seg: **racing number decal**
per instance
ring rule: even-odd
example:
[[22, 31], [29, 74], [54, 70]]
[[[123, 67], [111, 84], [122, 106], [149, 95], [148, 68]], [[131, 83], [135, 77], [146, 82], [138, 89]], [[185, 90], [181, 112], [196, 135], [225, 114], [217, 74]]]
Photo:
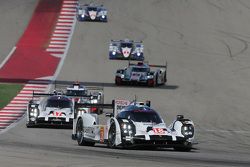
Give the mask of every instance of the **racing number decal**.
[[58, 111], [54, 112], [54, 115], [57, 117], [62, 116], [62, 112], [56, 112]]
[[100, 143], [104, 143], [104, 127], [102, 125], [100, 128]]
[[153, 128], [153, 132], [156, 134], [164, 134], [164, 130], [161, 128]]

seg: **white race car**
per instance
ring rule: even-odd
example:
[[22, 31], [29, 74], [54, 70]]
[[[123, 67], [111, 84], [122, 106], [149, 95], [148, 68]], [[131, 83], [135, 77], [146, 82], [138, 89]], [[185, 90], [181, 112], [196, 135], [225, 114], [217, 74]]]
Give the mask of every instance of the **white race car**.
[[78, 144], [92, 146], [96, 143], [103, 143], [112, 148], [119, 147], [126, 147], [144, 146], [144, 148], [148, 146], [153, 147], [170, 147], [180, 151], [191, 151], [194, 141], [194, 124], [190, 119], [185, 119], [182, 115], [178, 115], [176, 119], [168, 127], [158, 113], [150, 107], [149, 103], [130, 102], [126, 100], [114, 100], [112, 104], [99, 104], [94, 107], [113, 108], [113, 113], [106, 114], [108, 119], [106, 125], [100, 125], [98, 115], [93, 113], [85, 112], [78, 114], [79, 108], [86, 107], [86, 108], [94, 106], [94, 104], [89, 105], [83, 104], [75, 103], [73, 130], [72, 139], [77, 140]]
[[41, 93], [33, 93], [33, 96], [47, 96], [45, 97], [44, 97], [40, 100], [34, 101], [36, 100], [31, 100], [28, 105], [27, 108], [27, 113], [26, 117], [27, 119], [26, 124], [27, 128], [42, 125], [68, 125], [72, 127], [73, 119], [74, 115], [73, 114], [73, 104], [71, 98], [62, 94], [62, 93], [55, 92], [53, 93], [47, 93], [49, 94]]

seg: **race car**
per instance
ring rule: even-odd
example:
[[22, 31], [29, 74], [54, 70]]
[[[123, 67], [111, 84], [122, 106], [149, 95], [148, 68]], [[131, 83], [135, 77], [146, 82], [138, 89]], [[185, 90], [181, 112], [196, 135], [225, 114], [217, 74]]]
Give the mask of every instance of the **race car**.
[[[67, 96], [71, 96], [74, 101], [90, 103], [103, 103], [104, 97], [103, 92], [103, 88], [101, 87], [85, 86], [79, 83], [80, 82], [76, 82], [66, 88], [66, 94]], [[92, 112], [101, 113], [102, 111], [102, 110], [92, 107], [91, 110]]]
[[138, 147], [143, 146], [143, 148], [173, 148], [178, 151], [189, 151], [193, 148], [195, 131], [194, 133], [194, 124], [192, 120], [187, 119], [182, 115], [177, 115], [177, 117], [168, 127], [158, 113], [150, 107], [150, 102], [148, 101], [144, 103], [140, 102], [130, 102], [127, 100], [114, 100], [112, 104], [100, 104], [95, 107], [114, 108], [113, 113], [106, 113], [107, 123], [104, 125], [99, 124], [99, 118], [97, 114], [90, 113], [86, 112], [79, 115], [77, 113], [81, 107], [91, 107], [94, 105], [90, 105], [75, 103], [73, 130], [72, 139], [77, 141], [78, 145], [83, 146], [93, 146], [97, 143], [102, 143], [106, 145], [111, 148], [123, 147], [121, 148]]
[[61, 92], [54, 91], [53, 93], [47, 93], [49, 94], [43, 93], [33, 93], [33, 97], [36, 96], [44, 96], [41, 101], [39, 100], [33, 100], [29, 101], [27, 108], [27, 112], [26, 117], [27, 119], [26, 124], [27, 128], [42, 125], [68, 125], [72, 127], [73, 119], [74, 118], [73, 111], [73, 104], [71, 98], [65, 95]]
[[97, 5], [89, 4], [86, 4], [82, 5], [77, 5], [76, 12], [77, 10], [77, 17], [78, 21], [94, 21], [103, 22], [107, 22], [107, 9], [102, 6], [104, 5]]
[[142, 61], [144, 60], [143, 47], [142, 41], [138, 41], [138, 42], [132, 40], [126, 39], [122, 40], [120, 40], [114, 41], [116, 40], [111, 40], [109, 47], [109, 59], [118, 60], [133, 60]]
[[[164, 85], [167, 81], [167, 62], [166, 65], [151, 65], [147, 63], [143, 62], [138, 62], [137, 64], [133, 64], [129, 62], [129, 66], [123, 69], [119, 69], [116, 71], [115, 78], [115, 83], [116, 85], [133, 84], [139, 84], [146, 85], [150, 87], [152, 87], [160, 85]], [[155, 71], [151, 71], [151, 67], [157, 67], [161, 69], [156, 69]]]

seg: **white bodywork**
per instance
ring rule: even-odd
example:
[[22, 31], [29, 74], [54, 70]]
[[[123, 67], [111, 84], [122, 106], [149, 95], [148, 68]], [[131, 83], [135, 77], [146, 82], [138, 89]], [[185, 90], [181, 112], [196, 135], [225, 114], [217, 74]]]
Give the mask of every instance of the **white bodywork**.
[[[108, 134], [109, 136], [109, 131], [111, 124], [115, 124], [116, 129], [115, 138], [115, 146], [125, 145], [123, 142], [126, 142], [130, 144], [135, 144], [135, 139], [144, 142], [151, 141], [153, 136], [157, 136], [164, 139], [169, 142], [178, 142], [178, 138], [185, 138], [183, 132], [183, 127], [187, 125], [190, 126], [195, 126], [191, 120], [185, 119], [180, 120], [176, 120], [171, 124], [167, 127], [163, 121], [157, 124], [150, 122], [136, 122], [129, 119], [120, 119], [120, 122], [116, 117], [111, 117], [106, 120], [106, 125], [99, 125], [98, 114], [84, 113], [78, 116], [74, 121], [74, 125], [75, 127], [79, 119], [83, 119], [83, 132], [84, 140], [95, 142], [103, 143], [107, 143], [109, 139]], [[126, 111], [125, 105], [129, 101], [125, 100], [115, 100], [115, 108], [114, 112], [115, 116], [120, 112]], [[194, 131], [186, 133], [192, 137], [184, 139], [189, 143], [193, 143], [194, 139]], [[130, 126], [129, 128], [131, 121], [136, 130], [134, 134], [133, 133]], [[145, 104], [141, 106], [139, 102], [129, 105], [135, 105], [139, 107], [145, 107]], [[127, 135], [121, 135], [128, 129]], [[73, 128], [73, 135], [77, 133]], [[165, 145], [167, 146], [167, 142]]]

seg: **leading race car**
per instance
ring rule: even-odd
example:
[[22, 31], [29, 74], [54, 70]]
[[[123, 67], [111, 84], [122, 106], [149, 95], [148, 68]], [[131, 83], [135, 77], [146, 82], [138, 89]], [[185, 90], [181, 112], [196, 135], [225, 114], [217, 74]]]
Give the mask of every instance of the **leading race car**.
[[76, 10], [77, 8], [77, 19], [80, 21], [94, 21], [103, 22], [107, 22], [107, 9], [102, 6], [104, 5], [97, 5], [89, 4], [79, 5], [78, 3]]
[[28, 128], [40, 125], [68, 125], [72, 127], [73, 117], [74, 119], [73, 110], [73, 104], [71, 99], [67, 96], [63, 95], [63, 93], [54, 91], [54, 93], [47, 93], [49, 94], [43, 93], [33, 93], [33, 96], [45, 96], [47, 97], [43, 97], [41, 101], [40, 100], [34, 101], [36, 100], [32, 100], [28, 103], [27, 110], [27, 117], [26, 125]]
[[98, 107], [112, 108], [114, 109], [113, 113], [105, 114], [108, 117], [106, 125], [100, 125], [99, 122], [98, 115], [91, 113], [85, 112], [80, 115], [77, 114], [80, 107], [91, 107], [94, 105], [90, 105], [75, 103], [73, 130], [72, 139], [77, 140], [77, 143], [82, 146], [85, 145], [92, 146], [96, 143], [103, 143], [112, 148], [121, 147], [126, 148], [130, 147], [143, 146], [144, 148], [151, 147], [173, 148], [178, 151], [190, 151], [194, 143], [194, 123], [190, 120], [185, 118], [181, 115], [178, 115], [176, 119], [168, 127], [158, 113], [150, 107], [150, 102], [145, 103], [133, 102], [131, 103], [126, 100], [116, 100], [111, 104], [98, 105]]
[[122, 40], [120, 40], [114, 41], [116, 40], [111, 40], [109, 47], [109, 58], [115, 60], [133, 60], [142, 61], [144, 60], [143, 47], [142, 41], [138, 41], [138, 42], [132, 40], [126, 39]]
[[[119, 69], [116, 71], [115, 78], [115, 83], [116, 85], [133, 84], [141, 84], [146, 85], [152, 87], [165, 84], [167, 81], [167, 62], [166, 65], [151, 65], [147, 63], [143, 62], [139, 62], [136, 64], [132, 64], [129, 62], [129, 66], [123, 69]], [[158, 67], [161, 69], [156, 69], [155, 71], [151, 71], [151, 67]]]

